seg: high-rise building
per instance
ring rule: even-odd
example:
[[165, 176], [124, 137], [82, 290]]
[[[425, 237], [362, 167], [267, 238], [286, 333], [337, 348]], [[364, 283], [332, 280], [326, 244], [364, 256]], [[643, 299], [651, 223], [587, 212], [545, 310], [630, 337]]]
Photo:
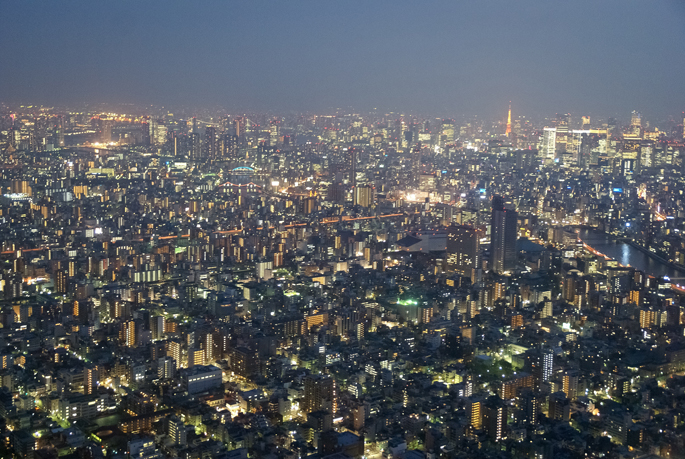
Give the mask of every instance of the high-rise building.
[[334, 416], [337, 412], [337, 391], [335, 379], [329, 376], [313, 375], [308, 375], [304, 381], [304, 399], [302, 405], [302, 412], [309, 413], [320, 410], [327, 410]]
[[474, 270], [478, 268], [479, 260], [479, 241], [478, 232], [475, 228], [464, 225], [453, 225], [448, 228], [446, 248], [447, 254], [447, 266], [449, 270], [453, 270], [462, 275], [472, 276]]
[[487, 434], [493, 441], [498, 442], [506, 437], [506, 430], [508, 415], [508, 407], [499, 397], [493, 396], [487, 400], [483, 407], [483, 427]]
[[99, 122], [100, 126], [100, 136], [101, 136], [100, 140], [104, 143], [108, 143], [112, 141], [112, 128], [113, 120], [111, 120], [106, 117], [101, 117]]
[[345, 187], [340, 183], [333, 183], [328, 187], [327, 194], [327, 200], [331, 202], [336, 203], [343, 204], [345, 201]]
[[209, 160], [217, 159], [217, 149], [216, 128], [213, 126], [207, 126], [205, 129], [204, 154], [203, 155], [205, 159], [211, 159]]
[[162, 357], [157, 360], [158, 368], [158, 377], [161, 379], [173, 379], [175, 374], [175, 370], [176, 364], [174, 360], [170, 357]]
[[502, 197], [498, 196], [494, 196], [492, 200], [491, 239], [491, 262], [492, 270], [496, 273], [501, 274], [513, 271], [516, 267], [517, 258], [516, 251], [517, 229], [517, 211], [506, 208]]
[[189, 135], [189, 155], [190, 159], [195, 160], [201, 160], [201, 142], [199, 133], [194, 132]]
[[188, 348], [188, 363], [186, 367], [191, 368], [195, 366], [203, 366], [205, 363], [205, 355], [203, 350], [199, 348], [195, 347]]
[[374, 188], [370, 185], [359, 185], [354, 188], [354, 205], [356, 205], [367, 208], [373, 206], [374, 194]]
[[470, 397], [466, 402], [467, 421], [474, 429], [478, 430], [482, 428], [483, 416], [483, 400], [478, 397]]
[[630, 130], [632, 135], [639, 136], [641, 135], [642, 129], [641, 115], [638, 111], [633, 111], [631, 115], [631, 126]]
[[122, 323], [120, 332], [119, 336], [121, 341], [124, 346], [129, 347], [137, 347], [140, 342], [140, 336], [143, 330], [142, 324], [140, 319], [133, 319]]
[[543, 159], [548, 162], [550, 161], [554, 161], [556, 153], [556, 139], [557, 129], [554, 127], [545, 127], [543, 133], [542, 146], [541, 151]]
[[527, 352], [525, 365], [525, 369], [531, 373], [535, 378], [536, 387], [539, 387], [541, 383], [549, 381], [552, 375], [554, 362], [554, 353], [549, 349], [544, 349], [542, 350], [534, 350]]
[[164, 334], [164, 329], [166, 320], [164, 316], [160, 315], [161, 316], [154, 316], [150, 318], [150, 328], [152, 335], [152, 339], [157, 340], [162, 339]]
[[231, 350], [230, 357], [230, 365], [236, 375], [244, 377], [250, 377], [258, 371], [259, 367], [259, 360], [258, 353], [252, 349], [245, 347], [238, 347]]
[[358, 160], [357, 156], [357, 152], [355, 148], [351, 148], [348, 150], [349, 158], [349, 181], [351, 185], [353, 192], [356, 187], [356, 172], [357, 160]]
[[68, 280], [69, 278], [67, 269], [61, 269], [56, 272], [55, 277], [55, 293], [60, 294], [64, 294], [67, 292], [68, 284]]
[[168, 130], [167, 126], [160, 124], [155, 124], [154, 135], [153, 141], [155, 145], [163, 145], [166, 143]]
[[570, 419], [570, 401], [563, 392], [557, 392], [550, 395], [548, 407], [548, 418], [554, 420], [560, 421], [564, 421], [568, 422]]
[[54, 132], [55, 137], [54, 142], [57, 147], [65, 147], [64, 128], [64, 117], [61, 115], [59, 115], [56, 120]]
[[181, 343], [177, 341], [166, 341], [166, 355], [174, 359], [175, 365], [178, 370], [181, 360]]
[[93, 394], [97, 391], [97, 387], [99, 384], [99, 368], [94, 365], [88, 365], [84, 370], [84, 394], [89, 395]]
[[528, 387], [523, 387], [518, 389], [518, 392], [516, 400], [517, 407], [516, 418], [517, 423], [522, 424], [537, 424], [539, 412], [540, 412], [540, 399], [532, 389]]
[[578, 384], [578, 373], [575, 371], [565, 371], [561, 378], [562, 380], [562, 390], [570, 400], [574, 400], [577, 396]]
[[147, 118], [141, 123], [141, 128], [142, 134], [141, 143], [146, 146], [149, 146], [151, 143], [151, 135], [150, 120], [151, 119]]

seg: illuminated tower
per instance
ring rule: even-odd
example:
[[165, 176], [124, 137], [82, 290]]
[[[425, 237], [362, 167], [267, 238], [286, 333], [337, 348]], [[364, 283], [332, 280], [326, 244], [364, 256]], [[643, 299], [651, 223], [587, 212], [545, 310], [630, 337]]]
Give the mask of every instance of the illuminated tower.
[[511, 127], [511, 103], [510, 101], [508, 113], [508, 118], [507, 122], [505, 135], [508, 137], [512, 136], [511, 135], [512, 130]]
[[638, 111], [633, 111], [631, 117], [631, 134], [637, 136], [641, 135], [642, 130], [641, 115]]
[[61, 114], [57, 117], [55, 129], [56, 146], [60, 147], [64, 147], [65, 143], [64, 138], [64, 118]]
[[349, 151], [350, 168], [349, 177], [353, 193], [356, 186], [356, 171], [357, 157], [357, 153], [355, 148], [350, 148]]
[[515, 210], [505, 208], [504, 201], [501, 196], [494, 196], [492, 200], [491, 241], [491, 261], [492, 269], [495, 273], [502, 274], [514, 270], [516, 266], [517, 215]]

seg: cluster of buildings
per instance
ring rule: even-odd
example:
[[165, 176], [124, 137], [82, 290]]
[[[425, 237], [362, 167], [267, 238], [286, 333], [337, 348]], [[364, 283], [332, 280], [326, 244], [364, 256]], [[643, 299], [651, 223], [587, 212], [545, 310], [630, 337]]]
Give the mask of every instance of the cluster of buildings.
[[628, 123], [562, 115], [539, 121], [518, 117], [490, 123], [477, 119], [428, 119], [396, 114], [305, 116], [182, 114], [136, 115], [21, 107], [0, 116], [0, 456], [30, 458], [323, 458], [420, 459], [494, 457], [552, 458], [682, 456], [685, 452], [685, 323], [680, 272], [685, 279], [684, 130], [673, 120], [653, 128], [635, 112]]

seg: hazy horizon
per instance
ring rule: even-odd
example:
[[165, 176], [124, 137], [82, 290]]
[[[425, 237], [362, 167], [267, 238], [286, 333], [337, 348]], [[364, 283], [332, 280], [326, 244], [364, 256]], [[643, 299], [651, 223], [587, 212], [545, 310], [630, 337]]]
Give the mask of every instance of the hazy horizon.
[[336, 108], [362, 111], [422, 113], [443, 116], [470, 114], [488, 117], [503, 116], [511, 99], [515, 114], [542, 117], [564, 112], [626, 118], [633, 109], [642, 112], [645, 118], [666, 119], [685, 110], [685, 58], [685, 4], [672, 0], [652, 2], [579, 0], [566, 3], [535, 1], [510, 2], [495, 0], [488, 2], [407, 1], [349, 2], [217, 2], [73, 2], [5, 3], [0, 21], [0, 43], [4, 51], [5, 71], [0, 82], [0, 102], [10, 104], [80, 105], [86, 103], [221, 107], [229, 111], [320, 112]]

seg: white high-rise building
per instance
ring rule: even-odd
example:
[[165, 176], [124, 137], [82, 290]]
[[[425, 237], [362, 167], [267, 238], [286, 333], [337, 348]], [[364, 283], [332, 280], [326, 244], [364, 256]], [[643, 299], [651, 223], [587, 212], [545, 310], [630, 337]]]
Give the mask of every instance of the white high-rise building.
[[545, 127], [544, 129], [542, 143], [542, 156], [545, 160], [549, 160], [554, 161], [555, 157], [556, 149], [556, 128], [552, 127]]

